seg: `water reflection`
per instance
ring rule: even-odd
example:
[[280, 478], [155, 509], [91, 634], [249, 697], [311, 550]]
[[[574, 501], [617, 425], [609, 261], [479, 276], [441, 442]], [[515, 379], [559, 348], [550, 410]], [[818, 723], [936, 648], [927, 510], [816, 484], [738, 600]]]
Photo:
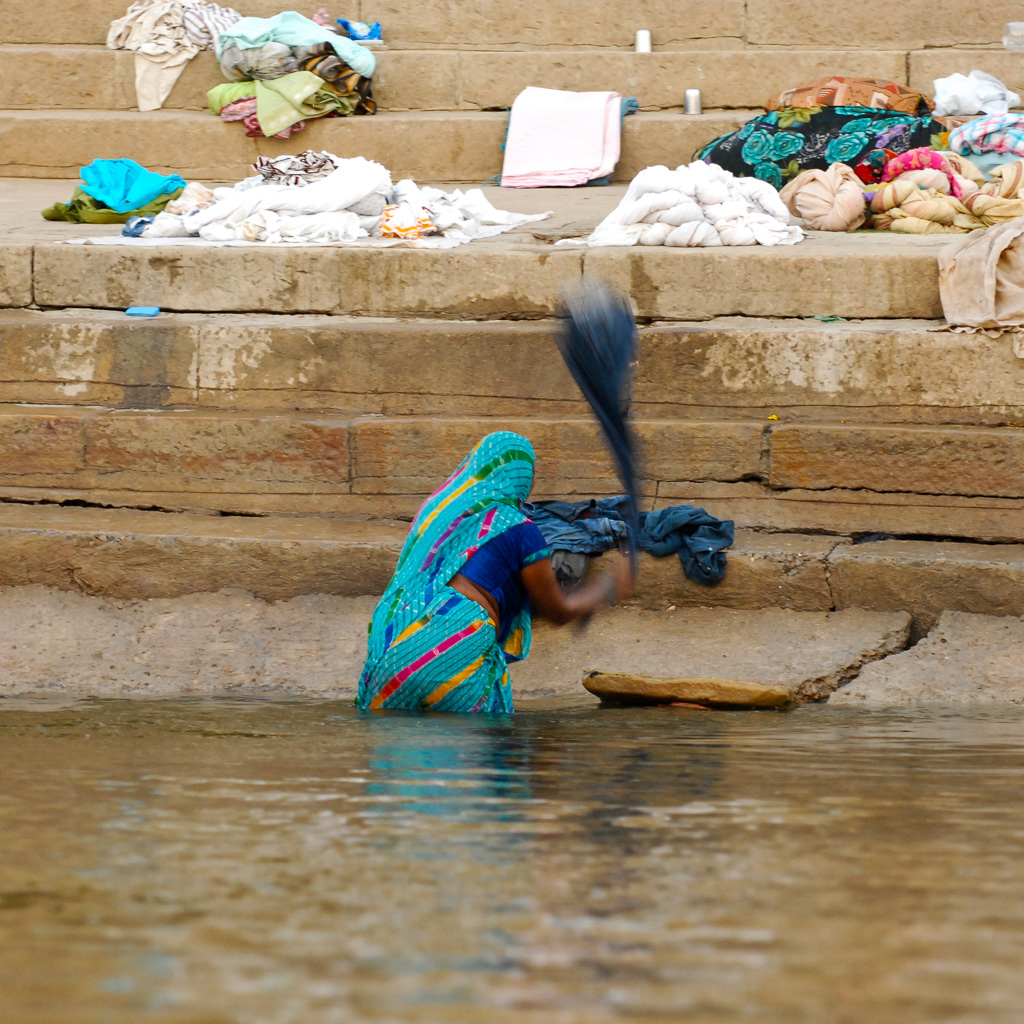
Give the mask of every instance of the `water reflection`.
[[1021, 711], [877, 713], [816, 707], [785, 715], [575, 708], [502, 717], [362, 715], [339, 703], [184, 700], [159, 702], [91, 701], [50, 705], [0, 701], [0, 1020], [19, 1024], [115, 1022], [427, 1022], [756, 1021], [779, 1022], [1017, 1022], [1024, 997], [1024, 863], [1021, 858], [1024, 715]]

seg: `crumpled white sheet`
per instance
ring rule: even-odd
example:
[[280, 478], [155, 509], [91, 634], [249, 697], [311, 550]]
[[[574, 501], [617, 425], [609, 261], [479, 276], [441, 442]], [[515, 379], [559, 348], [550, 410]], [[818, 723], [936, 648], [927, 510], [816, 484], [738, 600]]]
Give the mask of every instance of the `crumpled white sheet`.
[[987, 114], [1006, 114], [1010, 108], [1020, 106], [1021, 97], [1007, 88], [1001, 81], [990, 74], [974, 69], [967, 75], [955, 73], [945, 78], [936, 79], [933, 84], [935, 103], [934, 112], [936, 116]]
[[[495, 209], [480, 189], [447, 193], [433, 187], [421, 187], [407, 178], [394, 185], [387, 167], [361, 157], [341, 158], [330, 155], [336, 169], [324, 177], [302, 184], [274, 184], [248, 178], [234, 186], [213, 189], [214, 202], [207, 203], [207, 190], [185, 190], [172, 211], [160, 213], [138, 238], [120, 236], [89, 239], [90, 244], [153, 244], [154, 240], [195, 240], [212, 244], [241, 243], [328, 245], [333, 244], [413, 244], [428, 248], [449, 248], [472, 240], [494, 236], [521, 225], [550, 217], [550, 213], [527, 215]], [[414, 225], [426, 222], [427, 237], [381, 239], [381, 219], [386, 205], [391, 211], [390, 218]]]
[[111, 23], [106, 44], [108, 48], [132, 50], [135, 54], [135, 79], [139, 111], [157, 110], [162, 106], [189, 60], [202, 50], [201, 45], [188, 34], [184, 24], [182, 3], [178, 0], [137, 0], [129, 7], [125, 16]]
[[802, 240], [804, 231], [790, 223], [789, 211], [772, 185], [754, 178], [737, 177], [716, 165], [696, 161], [673, 170], [661, 165], [647, 168], [636, 175], [620, 203], [597, 227], [587, 239], [565, 239], [556, 244], [586, 244], [592, 247], [608, 246], [661, 245], [686, 247], [732, 245], [770, 245], [793, 244]]

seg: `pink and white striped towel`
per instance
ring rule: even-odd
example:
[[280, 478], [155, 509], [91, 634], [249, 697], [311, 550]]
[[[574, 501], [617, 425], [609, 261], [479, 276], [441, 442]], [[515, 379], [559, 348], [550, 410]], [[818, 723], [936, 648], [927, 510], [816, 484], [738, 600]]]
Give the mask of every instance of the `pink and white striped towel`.
[[619, 159], [621, 142], [621, 95], [615, 92], [575, 92], [529, 87], [520, 93], [513, 103], [505, 152], [501, 183], [503, 187], [519, 188], [580, 185], [611, 173]]

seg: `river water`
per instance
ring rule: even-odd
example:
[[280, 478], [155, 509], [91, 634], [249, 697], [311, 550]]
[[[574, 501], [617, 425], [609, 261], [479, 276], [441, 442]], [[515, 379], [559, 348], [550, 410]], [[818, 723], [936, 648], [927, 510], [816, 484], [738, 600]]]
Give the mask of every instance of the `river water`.
[[813, 706], [789, 713], [727, 713], [669, 709], [604, 710], [579, 701], [523, 709], [513, 717], [365, 716], [337, 703], [227, 699], [41, 702], [0, 700], [0, 1020], [7, 1024], [330, 1024], [367, 1021], [421, 1024], [586, 1024], [605, 1021], [854, 1024], [1019, 1023], [1024, 1016], [1024, 710], [867, 711]]

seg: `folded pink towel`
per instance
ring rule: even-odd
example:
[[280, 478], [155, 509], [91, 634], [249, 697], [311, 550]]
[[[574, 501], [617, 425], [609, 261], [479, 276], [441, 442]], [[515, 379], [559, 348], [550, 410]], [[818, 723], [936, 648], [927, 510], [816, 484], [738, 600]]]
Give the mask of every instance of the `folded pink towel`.
[[621, 95], [615, 92], [574, 92], [528, 87], [515, 99], [512, 107], [501, 181], [502, 187], [519, 187], [576, 186], [611, 173], [619, 159], [621, 142]]

